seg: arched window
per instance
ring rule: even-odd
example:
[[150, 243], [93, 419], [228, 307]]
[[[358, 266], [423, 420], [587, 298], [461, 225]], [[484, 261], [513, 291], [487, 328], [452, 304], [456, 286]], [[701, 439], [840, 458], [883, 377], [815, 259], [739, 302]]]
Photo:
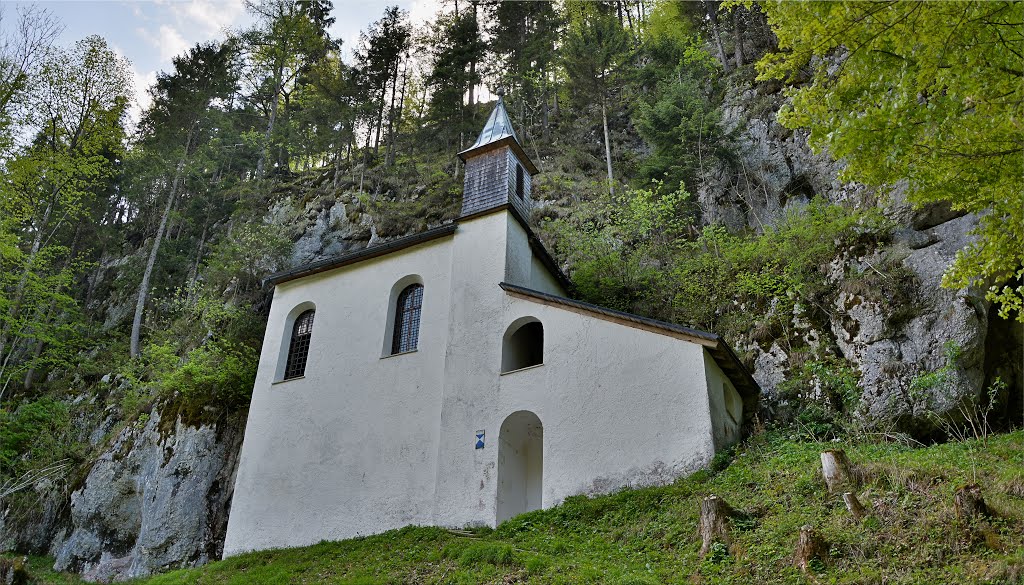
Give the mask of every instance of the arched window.
[[404, 288], [398, 297], [395, 309], [394, 326], [392, 341], [392, 354], [396, 354], [415, 350], [417, 345], [423, 295], [423, 284], [415, 283]]
[[309, 351], [311, 334], [315, 314], [315, 310], [307, 310], [300, 314], [296, 319], [293, 325], [283, 379], [289, 379], [303, 376]]
[[501, 369], [502, 373], [542, 364], [543, 359], [544, 333], [542, 323], [532, 317], [525, 317], [515, 321], [510, 325], [503, 338], [502, 359]]

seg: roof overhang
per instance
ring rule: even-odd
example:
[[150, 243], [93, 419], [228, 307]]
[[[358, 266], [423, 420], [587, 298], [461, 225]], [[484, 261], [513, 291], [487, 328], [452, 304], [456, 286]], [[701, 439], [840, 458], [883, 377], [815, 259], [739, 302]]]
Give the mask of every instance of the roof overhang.
[[319, 261], [299, 266], [295, 268], [275, 273], [263, 279], [263, 285], [276, 285], [377, 257], [454, 234], [457, 228], [455, 222], [419, 233], [393, 240], [377, 245], [335, 256]]
[[459, 158], [464, 162], [470, 157], [481, 154], [507, 146], [510, 147], [517, 156], [531, 176], [533, 176], [539, 173], [538, 169], [526, 154], [517, 140], [511, 135], [507, 135], [495, 141], [486, 143], [480, 146], [475, 146], [458, 153]]

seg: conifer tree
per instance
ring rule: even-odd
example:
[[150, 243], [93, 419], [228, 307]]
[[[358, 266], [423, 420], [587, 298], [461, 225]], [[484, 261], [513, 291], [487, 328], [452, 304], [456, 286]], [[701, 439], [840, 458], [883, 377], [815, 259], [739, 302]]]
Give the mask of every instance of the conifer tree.
[[614, 13], [605, 6], [580, 2], [569, 4], [570, 19], [567, 32], [563, 41], [563, 64], [569, 76], [571, 90], [575, 101], [582, 106], [588, 105], [595, 98], [599, 101], [603, 130], [608, 188], [610, 193], [614, 193], [610, 136], [608, 124], [608, 111], [613, 92], [613, 77], [619, 65], [624, 61], [630, 49], [630, 40]]

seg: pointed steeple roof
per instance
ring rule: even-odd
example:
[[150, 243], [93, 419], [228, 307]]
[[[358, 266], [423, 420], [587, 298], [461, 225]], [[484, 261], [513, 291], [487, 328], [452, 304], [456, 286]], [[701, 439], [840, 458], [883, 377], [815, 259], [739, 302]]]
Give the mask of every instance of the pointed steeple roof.
[[495, 142], [507, 137], [511, 137], [518, 142], [518, 138], [513, 128], [505, 107], [502, 95], [500, 94], [496, 105], [492, 111], [484, 128], [476, 141], [467, 151]]
[[502, 93], [499, 89], [498, 100], [491, 113], [484, 128], [473, 145], [457, 155], [464, 161], [475, 154], [486, 152], [507, 145], [512, 149], [532, 176], [539, 171], [526, 154], [521, 145], [515, 132], [505, 106]]

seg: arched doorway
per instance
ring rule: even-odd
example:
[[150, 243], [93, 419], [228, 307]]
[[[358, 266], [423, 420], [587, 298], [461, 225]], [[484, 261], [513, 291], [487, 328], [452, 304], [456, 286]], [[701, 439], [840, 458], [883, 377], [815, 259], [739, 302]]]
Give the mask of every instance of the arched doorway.
[[541, 421], [534, 413], [527, 411], [518, 411], [508, 416], [500, 427], [498, 453], [496, 522], [500, 523], [516, 515], [541, 508], [543, 487], [543, 427]]

